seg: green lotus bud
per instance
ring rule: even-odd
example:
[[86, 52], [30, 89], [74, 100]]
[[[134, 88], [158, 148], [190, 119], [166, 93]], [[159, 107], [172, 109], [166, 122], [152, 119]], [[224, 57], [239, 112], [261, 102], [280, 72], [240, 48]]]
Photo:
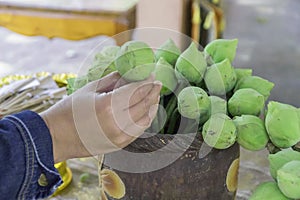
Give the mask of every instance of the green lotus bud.
[[277, 102], [271, 101], [268, 105], [268, 109], [267, 114], [265, 120], [265, 125], [268, 133], [271, 140], [274, 145], [280, 148], [287, 148], [292, 146], [296, 144], [300, 141], [300, 120], [298, 110], [294, 107], [290, 105], [284, 104]]
[[274, 86], [274, 83], [271, 82], [267, 80], [257, 76], [247, 76], [240, 80], [236, 85], [234, 91], [245, 88], [251, 88], [262, 94], [267, 100], [270, 95], [270, 93]]
[[113, 59], [108, 59], [104, 60], [95, 60], [92, 65], [92, 66], [89, 70], [87, 74], [87, 75], [89, 82], [92, 81], [99, 79], [104, 76], [105, 76], [110, 73], [116, 71], [115, 65]]
[[197, 49], [196, 44], [192, 42], [190, 46], [181, 54], [177, 60], [175, 67], [176, 69], [176, 74], [179, 79], [183, 77], [182, 76], [190, 82], [193, 83], [200, 83], [203, 78], [207, 65], [206, 60], [203, 54]]
[[158, 60], [162, 57], [163, 58], [169, 63], [173, 66], [174, 66], [178, 58], [181, 53], [180, 49], [178, 48], [172, 39], [169, 39], [164, 43], [156, 50], [155, 54], [156, 60]]
[[208, 145], [217, 149], [224, 149], [228, 148], [234, 144], [236, 140], [237, 135], [236, 128], [232, 120], [226, 115], [221, 113], [217, 113], [217, 114], [212, 115], [209, 119], [203, 126], [202, 134], [205, 142]]
[[300, 152], [292, 150], [293, 149], [285, 149], [275, 154], [269, 154], [268, 158], [269, 160], [270, 166], [270, 170], [271, 176], [275, 179], [277, 179], [277, 172], [280, 168], [286, 164], [291, 161], [296, 160], [300, 161]]
[[73, 86], [76, 79], [77, 78], [70, 78], [68, 79], [67, 80], [67, 94], [69, 95], [73, 93], [74, 91], [75, 93], [74, 87]]
[[114, 64], [114, 59], [117, 57], [112, 57], [104, 56], [100, 51], [100, 53], [96, 54], [93, 61], [91, 67], [89, 68], [97, 67], [98, 65], [109, 64]]
[[118, 51], [117, 56], [115, 62], [116, 68], [123, 78], [129, 81], [140, 81], [145, 79], [150, 76], [151, 72], [153, 72], [153, 71], [155, 67], [155, 58], [154, 54], [152, 50], [146, 43], [139, 41], [129, 41], [122, 45], [121, 49]]
[[229, 59], [229, 60], [231, 63], [234, 59], [236, 54], [236, 50], [238, 42], [238, 40], [236, 39], [229, 40], [227, 39], [218, 39], [211, 42], [206, 46], [204, 50], [211, 56], [215, 63], [217, 63], [222, 61], [225, 59]]
[[242, 68], [235, 68], [235, 70], [237, 77], [237, 82], [235, 83], [238, 83], [241, 79], [245, 77], [252, 76], [252, 69]]
[[286, 196], [293, 199], [300, 199], [300, 161], [292, 161], [286, 164], [281, 168], [277, 171], [277, 178], [278, 186], [282, 193]]
[[172, 93], [175, 89], [177, 85], [177, 80], [174, 69], [173, 68], [167, 61], [166, 62], [162, 56], [157, 63], [154, 71], [156, 80], [159, 80], [162, 84], [161, 94], [163, 95], [167, 95]]
[[104, 70], [108, 67], [92, 67], [94, 68], [90, 68], [87, 75], [88, 79], [88, 81], [93, 81], [101, 78], [104, 72]]
[[262, 95], [258, 92], [253, 89], [247, 88], [243, 89], [237, 90], [229, 100], [228, 103], [228, 109], [229, 113], [233, 116], [248, 115], [259, 115], [259, 114], [264, 107], [264, 96]]
[[104, 55], [100, 52], [96, 54], [95, 53], [94, 59], [92, 65], [93, 68], [94, 64], [94, 63], [101, 62], [105, 62], [110, 61], [111, 63], [112, 58]]
[[209, 96], [211, 103], [211, 115], [218, 113], [228, 114], [227, 113], [227, 104], [226, 100], [223, 99], [217, 96]]
[[291, 105], [287, 104], [274, 101], [270, 101], [268, 104], [268, 108], [267, 112], [268, 112], [272, 113], [277, 111], [279, 110], [290, 109], [294, 110], [296, 109], [297, 111], [297, 108]]
[[[101, 51], [101, 55], [102, 55], [106, 57], [113, 58], [113, 59], [116, 58], [117, 54], [120, 49], [120, 47], [118, 46], [105, 46]], [[96, 58], [98, 58], [97, 56], [96, 54]]]
[[88, 79], [87, 76], [80, 76], [80, 77], [68, 79], [68, 87], [67, 85], [68, 94], [71, 94], [82, 87], [88, 83]]
[[268, 135], [265, 128], [264, 123], [259, 117], [251, 115], [243, 115], [239, 117], [235, 117], [233, 120], [237, 128], [237, 142], [244, 148], [249, 150], [254, 151], [260, 150], [265, 148], [269, 140]]
[[249, 200], [290, 200], [288, 197], [284, 196], [284, 195], [280, 190], [275, 182], [265, 182], [256, 187]]
[[211, 103], [209, 98], [206, 92], [202, 89], [198, 87], [190, 86], [188, 87], [187, 87], [182, 90], [181, 91], [178, 96], [178, 110], [181, 115], [187, 118], [194, 119], [199, 119], [199, 122], [202, 123], [206, 121], [209, 118], [210, 114]]
[[89, 82], [92, 81], [96, 80], [102, 77], [107, 75], [112, 72], [116, 71], [116, 69], [114, 61], [118, 52], [120, 48], [119, 46], [105, 46], [100, 53], [96, 54], [93, 62], [87, 74]]
[[111, 65], [107, 68], [105, 69], [101, 77], [101, 78], [111, 73], [116, 71], [115, 65], [113, 65], [115, 64]]
[[224, 95], [231, 90], [232, 90], [236, 83], [236, 78], [237, 80], [236, 74], [233, 67], [231, 65], [230, 61], [227, 59], [223, 60], [223, 61], [213, 65], [210, 67], [208, 67], [204, 78], [205, 82], [206, 85], [210, 93], [216, 95]]

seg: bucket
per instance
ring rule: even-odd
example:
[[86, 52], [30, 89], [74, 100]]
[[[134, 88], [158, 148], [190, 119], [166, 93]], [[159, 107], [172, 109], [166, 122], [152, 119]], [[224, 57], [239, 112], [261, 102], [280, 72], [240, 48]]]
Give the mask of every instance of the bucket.
[[[234, 200], [236, 192], [239, 162], [239, 146], [237, 143], [225, 150], [210, 149], [203, 142], [201, 134], [194, 135], [186, 134], [168, 135], [158, 134], [149, 138], [139, 138], [132, 143], [123, 150], [105, 155], [103, 162], [102, 169], [109, 169], [119, 176], [120, 185], [110, 181], [104, 180], [102, 189], [103, 189], [108, 199], [137, 200], [152, 200], [156, 199], [163, 200], [210, 200]], [[124, 195], [113, 199], [114, 195], [110, 193], [109, 188], [116, 190], [123, 185]], [[163, 165], [164, 160], [171, 158], [174, 160], [167, 165]], [[208, 148], [209, 152], [205, 155], [201, 155], [201, 151], [203, 151], [203, 147]], [[146, 159], [135, 158], [139, 153]], [[155, 168], [155, 164], [161, 163], [160, 167]], [[151, 156], [157, 152], [158, 157]], [[185, 150], [178, 154], [181, 148]], [[156, 170], [149, 170], [149, 164], [151, 168]], [[107, 189], [104, 184], [108, 184]]]

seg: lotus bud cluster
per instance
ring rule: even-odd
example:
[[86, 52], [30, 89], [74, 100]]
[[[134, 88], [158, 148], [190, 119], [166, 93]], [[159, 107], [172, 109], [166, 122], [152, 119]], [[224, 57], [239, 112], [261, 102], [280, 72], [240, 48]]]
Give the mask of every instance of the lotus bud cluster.
[[[116, 58], [116, 56], [118, 52], [120, 49], [120, 47], [118, 46], [105, 46], [100, 53], [100, 54], [97, 55], [103, 55], [105, 57], [110, 58], [114, 58], [112, 59]], [[102, 59], [96, 55], [95, 58], [99, 60]]]
[[226, 39], [219, 39], [211, 42], [206, 46], [204, 50], [210, 55], [215, 63], [217, 63], [227, 59], [231, 62], [234, 60], [236, 53], [236, 52], [238, 41], [237, 39], [228, 40]]
[[228, 108], [229, 112], [232, 116], [249, 115], [259, 115], [262, 110], [263, 110], [265, 103], [264, 96], [258, 92], [254, 90], [249, 88], [247, 88], [243, 89], [237, 90], [229, 100], [228, 103]]
[[256, 116], [250, 115], [241, 115], [243, 116], [238, 116], [233, 119], [233, 121], [235, 124], [237, 128], [237, 142], [243, 147], [248, 150], [254, 151], [261, 150], [265, 148], [268, 142], [269, 138], [265, 128], [263, 120]]
[[235, 72], [237, 77], [237, 83], [243, 78], [245, 77], [252, 76], [253, 71], [252, 69], [244, 68], [235, 68]]
[[211, 102], [206, 92], [202, 89], [198, 87], [191, 86], [185, 88], [179, 93], [178, 98], [178, 110], [181, 115], [187, 118], [194, 119], [199, 119], [200, 123], [205, 121], [210, 117]]
[[275, 179], [277, 179], [277, 171], [282, 167], [289, 162], [296, 160], [296, 161], [300, 161], [300, 152], [292, 150], [293, 149], [286, 149], [274, 154], [270, 154], [268, 157], [268, 158], [270, 165], [270, 170], [271, 176]]
[[296, 144], [300, 141], [300, 120], [299, 109], [290, 105], [285, 104], [273, 101], [268, 103], [268, 109], [265, 120], [265, 123], [267, 131], [271, 140], [274, 145], [280, 148], [287, 148], [292, 146]]
[[205, 82], [206, 85], [210, 93], [210, 94], [217, 95], [224, 95], [228, 92], [234, 88], [237, 79], [235, 71], [230, 62], [229, 59], [226, 59], [221, 62], [215, 64], [208, 68], [204, 78]]
[[199, 83], [203, 80], [204, 74], [206, 70], [207, 65], [206, 60], [203, 53], [199, 51], [195, 43], [191, 43], [189, 47], [180, 55], [176, 63], [175, 68], [177, 73], [176, 73], [179, 79], [183, 78], [187, 80], [191, 83]]
[[235, 87], [235, 91], [239, 89], [246, 88], [251, 88], [255, 90], [264, 96], [267, 100], [270, 95], [270, 93], [274, 86], [274, 83], [271, 82], [267, 80], [257, 76], [245, 76], [239, 81]]
[[153, 51], [146, 43], [139, 41], [129, 41], [124, 44], [120, 49], [117, 54], [115, 61], [116, 68], [117, 70], [123, 78], [129, 81], [139, 81], [144, 80], [150, 76], [151, 72], [153, 72], [153, 71], [155, 67], [155, 56]]
[[299, 187], [300, 183], [300, 161], [291, 161], [286, 164], [277, 171], [277, 178], [278, 186], [283, 194], [288, 197], [292, 199], [300, 199], [300, 191]]
[[219, 113], [211, 116], [209, 120], [203, 125], [203, 129], [202, 133], [204, 140], [208, 145], [217, 149], [224, 149], [228, 148], [234, 144], [236, 140], [237, 134], [236, 126], [235, 125], [231, 119], [226, 115], [221, 113]]
[[160, 60], [158, 59], [162, 58], [173, 66], [174, 66], [177, 60], [181, 53], [180, 49], [178, 48], [172, 39], [169, 39], [164, 43], [156, 50], [155, 54], [156, 60]]
[[160, 81], [161, 82], [163, 86], [161, 90], [161, 94], [164, 95], [168, 95], [172, 93], [175, 89], [177, 85], [177, 81], [178, 82], [176, 77], [175, 72], [171, 64], [170, 64], [162, 57], [161, 57], [156, 64], [154, 72], [156, 80]]
[[[203, 138], [204, 143], [213, 148], [220, 149], [226, 149], [237, 143], [244, 148], [253, 151], [261, 150], [268, 146], [270, 152], [274, 153], [270, 147], [275, 148], [277, 153], [269, 155], [270, 171], [276, 182], [267, 182], [258, 186], [253, 193], [249, 200], [275, 200], [300, 199], [300, 146], [300, 109], [288, 104], [272, 101], [266, 103], [275, 84], [266, 79], [253, 75], [252, 69], [246, 68], [235, 68], [232, 64], [236, 54], [238, 39], [219, 39], [211, 42], [201, 51], [196, 43], [192, 42], [185, 50], [181, 51], [174, 41], [170, 39], [154, 50], [149, 45], [141, 41], [129, 41], [120, 46], [111, 46], [103, 48], [96, 56], [87, 73], [79, 77], [68, 80], [68, 93], [71, 94], [91, 81], [96, 80], [113, 71], [117, 71], [128, 82], [134, 82], [146, 79], [153, 73], [156, 79], [161, 82], [163, 86], [161, 91], [159, 111], [147, 131], [152, 133], [171, 134], [184, 134], [197, 133], [195, 139]], [[125, 186], [117, 178], [115, 174], [107, 172], [105, 181], [113, 184], [114, 188], [104, 184], [105, 192], [102, 193], [103, 197], [107, 194], [114, 198], [122, 198], [125, 194]], [[228, 190], [235, 191], [235, 185], [227, 184]], [[118, 190], [114, 190], [117, 185]]]
[[109, 74], [110, 73], [116, 71], [115, 63], [114, 62], [117, 54], [120, 49], [120, 47], [116, 46], [105, 46], [100, 53], [96, 54], [93, 62], [91, 67], [88, 72], [87, 76], [89, 81], [93, 81], [98, 79]]
[[227, 101], [217, 96], [209, 96], [211, 103], [211, 115], [219, 113], [227, 114]]
[[291, 200], [291, 199], [287, 197], [281, 192], [279, 188], [275, 182], [265, 182], [256, 187], [254, 193], [253, 191], [251, 198], [250, 196], [249, 200]]

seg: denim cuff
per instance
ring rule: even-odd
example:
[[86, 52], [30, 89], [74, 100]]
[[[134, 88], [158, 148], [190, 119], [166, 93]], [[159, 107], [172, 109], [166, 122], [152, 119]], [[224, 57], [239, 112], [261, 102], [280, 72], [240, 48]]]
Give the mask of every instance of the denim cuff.
[[24, 142], [25, 146], [25, 174], [24, 178], [23, 183], [18, 194], [18, 199], [33, 199], [44, 198], [49, 196], [54, 193], [58, 186], [62, 184], [62, 180], [57, 170], [54, 166], [53, 150], [52, 143], [52, 139], [48, 128], [43, 119], [37, 113], [30, 111], [24, 111], [17, 114], [4, 117], [13, 123], [17, 128]]

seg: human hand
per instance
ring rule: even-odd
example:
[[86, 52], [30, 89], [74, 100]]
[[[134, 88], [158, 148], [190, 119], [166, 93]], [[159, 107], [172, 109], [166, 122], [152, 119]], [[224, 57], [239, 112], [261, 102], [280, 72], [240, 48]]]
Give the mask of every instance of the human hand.
[[156, 114], [158, 107], [161, 84], [160, 82], [155, 81], [153, 76], [142, 82], [127, 83], [122, 79], [118, 73], [112, 73], [99, 80], [90, 83], [64, 99], [41, 114], [49, 129], [52, 137], [55, 162], [59, 162], [67, 159], [102, 154], [115, 151], [126, 146], [138, 137], [150, 126], [152, 121]]

